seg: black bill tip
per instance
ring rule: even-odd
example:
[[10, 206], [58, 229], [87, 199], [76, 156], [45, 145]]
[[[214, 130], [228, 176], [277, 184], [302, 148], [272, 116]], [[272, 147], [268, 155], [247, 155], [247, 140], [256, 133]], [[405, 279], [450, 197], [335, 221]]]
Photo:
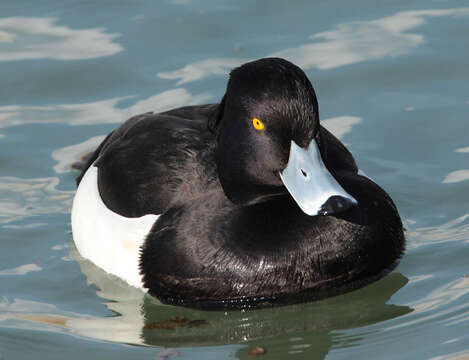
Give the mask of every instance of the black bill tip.
[[346, 211], [352, 207], [356, 205], [356, 202], [352, 199], [341, 196], [332, 196], [323, 204], [318, 212], [319, 215], [330, 215], [340, 213]]

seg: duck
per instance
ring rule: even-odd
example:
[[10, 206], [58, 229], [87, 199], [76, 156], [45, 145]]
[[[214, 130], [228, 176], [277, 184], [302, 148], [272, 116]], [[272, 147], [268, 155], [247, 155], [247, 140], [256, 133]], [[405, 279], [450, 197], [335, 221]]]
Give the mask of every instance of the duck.
[[198, 308], [247, 308], [305, 302], [339, 294], [364, 286], [384, 276], [396, 267], [404, 251], [405, 239], [399, 213], [390, 196], [374, 181], [359, 170], [351, 153], [333, 134], [320, 125], [318, 103], [314, 88], [301, 68], [282, 58], [263, 58], [248, 62], [230, 71], [225, 94], [219, 103], [182, 107], [159, 113], [149, 112], [132, 117], [109, 134], [86, 160], [78, 177], [71, 215], [73, 240], [80, 254], [105, 271], [146, 292], [163, 303]]

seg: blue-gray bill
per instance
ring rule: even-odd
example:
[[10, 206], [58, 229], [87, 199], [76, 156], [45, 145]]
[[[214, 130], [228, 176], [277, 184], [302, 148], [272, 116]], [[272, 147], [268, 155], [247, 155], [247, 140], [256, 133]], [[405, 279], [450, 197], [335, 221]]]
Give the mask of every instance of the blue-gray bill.
[[280, 172], [280, 176], [285, 186], [303, 212], [310, 216], [319, 215], [327, 215], [344, 211], [357, 204], [356, 199], [346, 192], [327, 169], [322, 160], [319, 149], [315, 140], [313, 139], [307, 149], [303, 149], [293, 141], [291, 143], [289, 159], [286, 168]]

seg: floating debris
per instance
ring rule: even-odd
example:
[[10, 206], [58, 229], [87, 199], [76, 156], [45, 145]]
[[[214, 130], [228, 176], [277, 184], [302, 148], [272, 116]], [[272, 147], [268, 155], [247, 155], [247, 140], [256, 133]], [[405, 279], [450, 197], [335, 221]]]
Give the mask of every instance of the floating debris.
[[257, 346], [253, 348], [248, 350], [248, 354], [251, 356], [257, 356], [266, 354], [267, 352], [266, 348], [259, 346]]

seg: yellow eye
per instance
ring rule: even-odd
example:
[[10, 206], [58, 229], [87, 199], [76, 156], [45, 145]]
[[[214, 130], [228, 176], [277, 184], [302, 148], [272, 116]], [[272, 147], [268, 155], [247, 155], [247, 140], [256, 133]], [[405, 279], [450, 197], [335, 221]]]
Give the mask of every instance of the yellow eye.
[[252, 120], [254, 128], [257, 130], [263, 130], [264, 128], [264, 124], [257, 118], [253, 118]]

